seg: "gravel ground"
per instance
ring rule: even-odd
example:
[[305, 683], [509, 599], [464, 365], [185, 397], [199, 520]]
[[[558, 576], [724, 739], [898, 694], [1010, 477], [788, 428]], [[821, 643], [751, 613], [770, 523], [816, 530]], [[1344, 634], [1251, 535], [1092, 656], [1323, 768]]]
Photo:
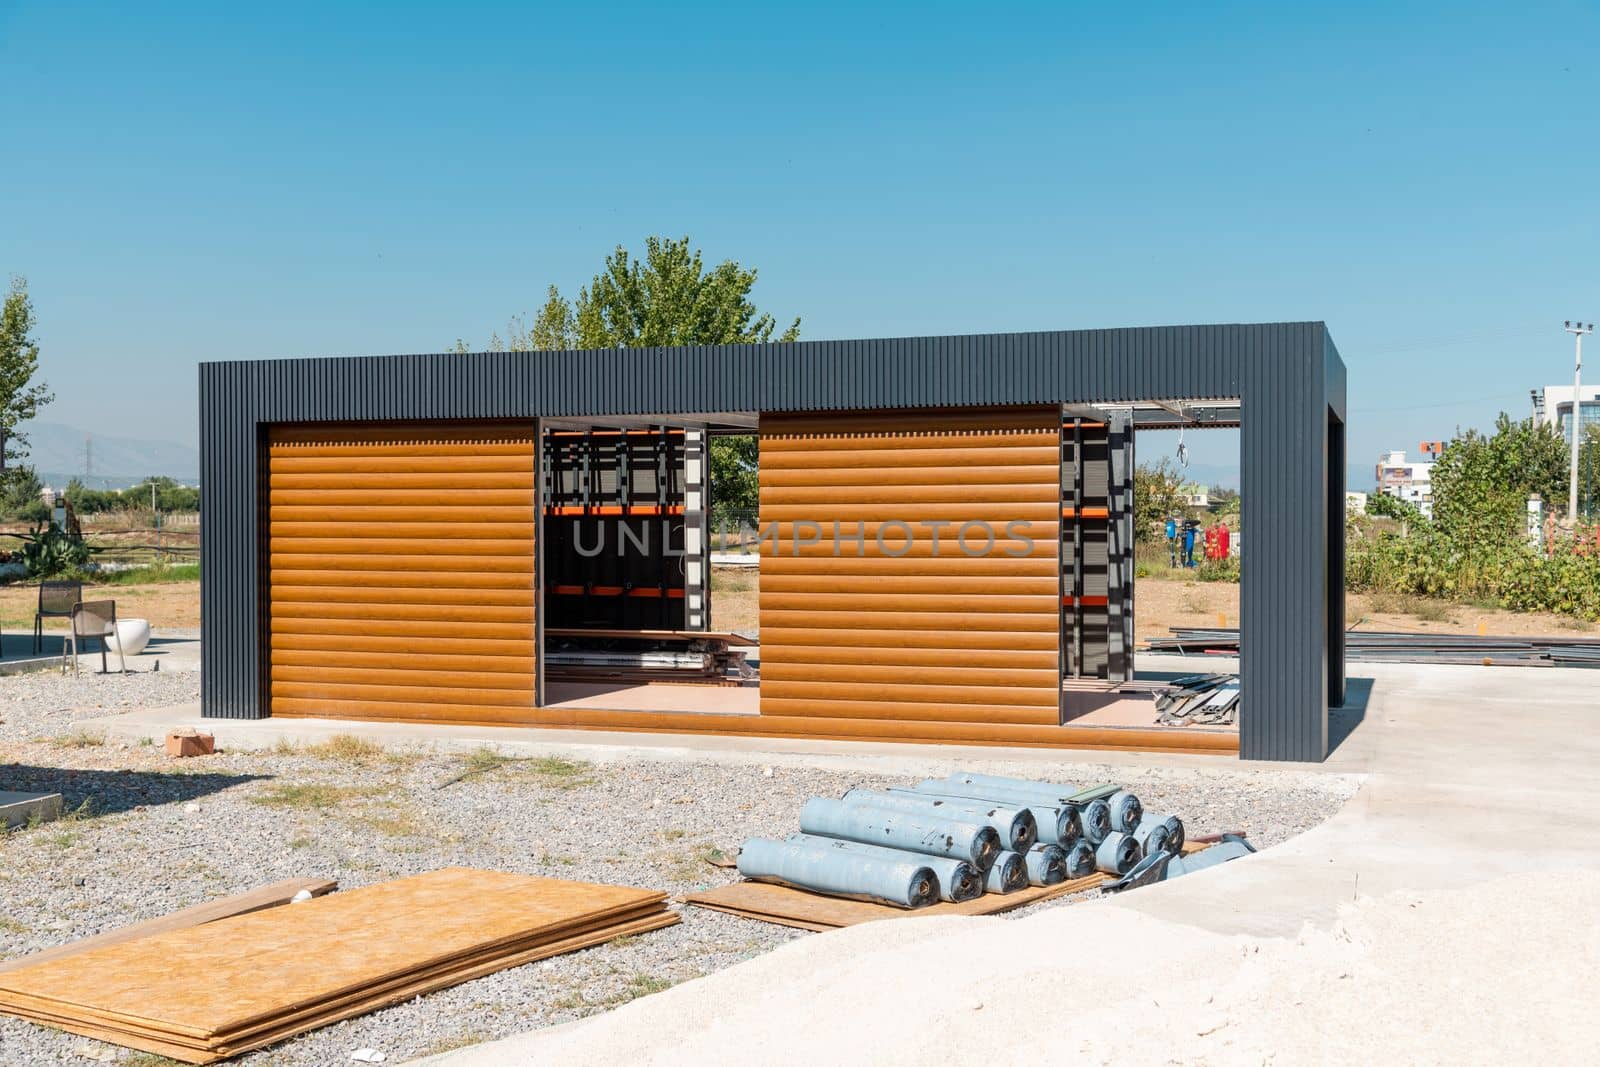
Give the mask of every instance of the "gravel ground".
[[[905, 780], [803, 767], [643, 761], [594, 765], [551, 758], [501, 761], [487, 752], [462, 756], [334, 743], [316, 750], [224, 753], [186, 761], [167, 760], [157, 745], [107, 743], [81, 723], [121, 707], [162, 705], [198, 699], [197, 673], [64, 677], [51, 673], [0, 678], [0, 788], [60, 791], [77, 816], [0, 836], [0, 957], [12, 957], [289, 876], [327, 876], [350, 888], [451, 864], [685, 892], [726, 883], [737, 876], [706, 861], [734, 851], [745, 836], [792, 833], [804, 798]], [[578, 1018], [744, 960], [807, 933], [688, 907], [679, 926], [487, 977], [242, 1057], [242, 1064], [340, 1064], [361, 1046], [382, 1049], [392, 1062]], [[1355, 781], [1339, 776], [1237, 769], [1140, 771], [1066, 762], [1028, 767], [1028, 774], [1062, 780], [1118, 780], [1135, 788], [1151, 809], [1177, 811], [1194, 834], [1244, 828], [1258, 847], [1270, 846], [1325, 820], [1354, 792]], [[0, 1016], [0, 1063], [164, 1062]]]

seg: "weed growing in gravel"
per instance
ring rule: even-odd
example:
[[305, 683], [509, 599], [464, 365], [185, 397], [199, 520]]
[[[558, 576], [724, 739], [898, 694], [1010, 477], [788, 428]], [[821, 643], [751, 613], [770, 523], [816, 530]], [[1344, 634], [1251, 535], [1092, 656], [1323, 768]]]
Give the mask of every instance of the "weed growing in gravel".
[[594, 784], [597, 779], [590, 774], [592, 766], [587, 763], [549, 756], [527, 758], [507, 756], [488, 746], [482, 746], [463, 757], [461, 770], [436, 787], [441, 789], [475, 775], [489, 774], [512, 767], [541, 786], [560, 789], [573, 789]]
[[541, 784], [558, 789], [574, 789], [593, 784], [598, 780], [590, 775], [593, 766], [585, 762], [571, 761], [558, 757], [548, 756], [535, 758], [525, 761], [525, 769]]
[[326, 741], [306, 749], [306, 754], [322, 759], [344, 762], [364, 763], [383, 755], [383, 748], [375, 742], [353, 735], [341, 734], [331, 737]]
[[298, 743], [287, 737], [280, 737], [275, 742], [271, 750], [274, 755], [283, 756], [293, 756], [301, 754], [302, 748]]
[[26, 932], [30, 927], [8, 916], [0, 915], [0, 933], [15, 934]]
[[389, 837], [419, 836], [425, 833], [425, 828], [413, 809], [391, 806], [362, 814], [355, 820], [361, 825]]
[[342, 787], [326, 783], [273, 784], [259, 795], [251, 798], [253, 802], [267, 806], [299, 810], [311, 810], [322, 811], [349, 800], [372, 795], [376, 790], [364, 788]]
[[91, 733], [80, 729], [70, 734], [58, 736], [52, 739], [52, 743], [58, 747], [78, 749], [104, 746], [106, 742], [105, 735]]
[[641, 972], [632, 976], [615, 1003], [620, 1004], [645, 996], [666, 990], [674, 984], [671, 980], [648, 975]]

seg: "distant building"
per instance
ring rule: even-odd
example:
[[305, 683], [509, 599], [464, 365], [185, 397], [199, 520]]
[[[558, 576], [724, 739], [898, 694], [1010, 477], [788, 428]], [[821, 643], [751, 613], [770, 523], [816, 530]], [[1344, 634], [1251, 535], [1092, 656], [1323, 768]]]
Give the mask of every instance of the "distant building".
[[1431, 517], [1432, 498], [1431, 493], [1431, 471], [1433, 463], [1429, 461], [1407, 461], [1405, 450], [1395, 450], [1384, 453], [1376, 468], [1376, 482], [1377, 492], [1389, 495], [1414, 505], [1426, 516]]
[[1180, 486], [1177, 491], [1186, 506], [1197, 508], [1208, 508], [1210, 504], [1210, 498], [1208, 488], [1194, 483], [1187, 483]]
[[1361, 515], [1367, 514], [1368, 493], [1356, 491], [1348, 491], [1345, 493], [1347, 513]]
[[[1536, 423], [1554, 426], [1570, 444], [1571, 436], [1573, 397], [1573, 386], [1551, 385], [1531, 391], [1534, 419]], [[1580, 426], [1586, 428], [1592, 425], [1600, 425], [1600, 384], [1593, 385], [1585, 384], [1581, 390], [1580, 415]]]

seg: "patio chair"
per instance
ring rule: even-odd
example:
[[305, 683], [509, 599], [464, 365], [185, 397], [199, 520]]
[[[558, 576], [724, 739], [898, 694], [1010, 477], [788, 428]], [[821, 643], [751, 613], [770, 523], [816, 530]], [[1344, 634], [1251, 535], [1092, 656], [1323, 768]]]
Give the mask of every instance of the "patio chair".
[[83, 585], [81, 581], [64, 581], [42, 581], [39, 585], [39, 600], [35, 618], [33, 651], [36, 655], [42, 651], [43, 635], [43, 621], [47, 618], [70, 618], [76, 604], [81, 601]]
[[[109, 673], [107, 658], [108, 636], [115, 636], [117, 632], [116, 603], [112, 600], [75, 603], [71, 612], [68, 638], [74, 675], [78, 673], [79, 640], [97, 638], [101, 640], [102, 673]], [[125, 660], [119, 639], [118, 653], [121, 672], [127, 674]], [[62, 658], [62, 674], [66, 671], [68, 643], [64, 643]]]

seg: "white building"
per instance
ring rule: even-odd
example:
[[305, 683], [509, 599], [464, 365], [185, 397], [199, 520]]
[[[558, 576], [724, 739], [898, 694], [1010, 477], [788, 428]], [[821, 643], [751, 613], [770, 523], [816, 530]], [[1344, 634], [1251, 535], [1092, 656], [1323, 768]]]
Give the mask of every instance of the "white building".
[[1376, 468], [1376, 484], [1377, 492], [1386, 494], [1415, 505], [1426, 516], [1431, 518], [1431, 470], [1433, 465], [1431, 461], [1408, 461], [1404, 450], [1387, 451], [1381, 458]]
[[[1570, 445], [1573, 401], [1573, 387], [1569, 385], [1549, 385], [1531, 392], [1535, 422], [1555, 426]], [[1600, 384], [1584, 384], [1581, 389], [1580, 426], [1600, 425]]]

